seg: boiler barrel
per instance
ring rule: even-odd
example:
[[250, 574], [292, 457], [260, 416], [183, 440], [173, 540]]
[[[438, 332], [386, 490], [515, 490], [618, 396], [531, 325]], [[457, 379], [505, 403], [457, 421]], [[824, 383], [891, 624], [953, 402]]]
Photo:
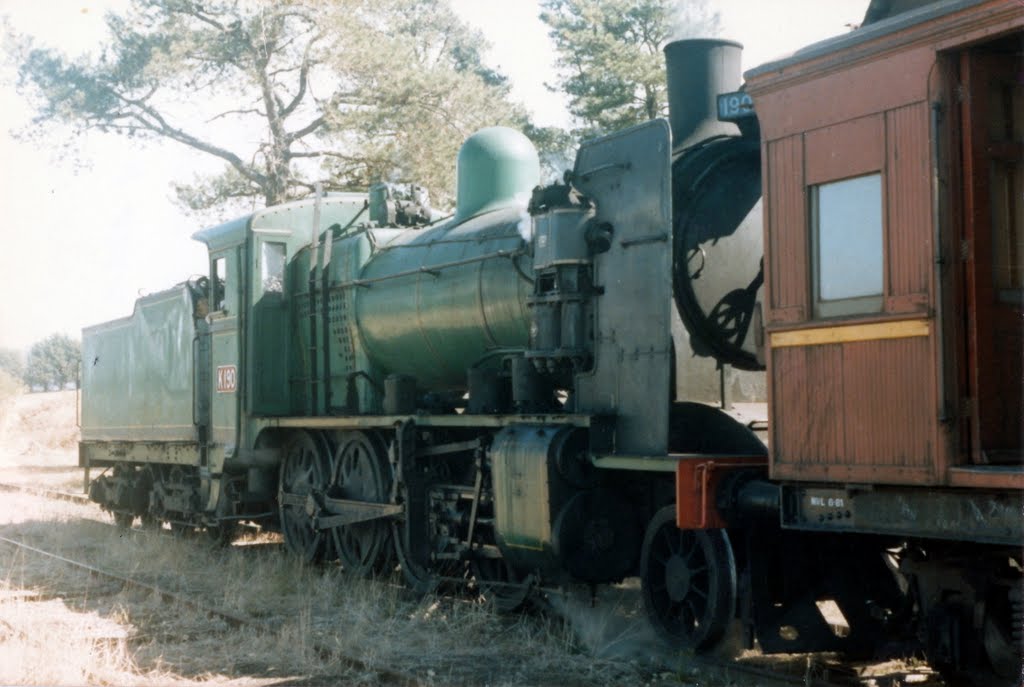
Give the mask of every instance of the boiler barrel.
[[387, 374], [402, 373], [415, 378], [420, 390], [464, 390], [467, 385], [467, 370], [474, 365], [498, 363], [501, 350], [526, 348], [529, 337], [527, 298], [532, 291], [532, 262], [527, 252], [532, 231], [526, 203], [539, 178], [539, 159], [533, 144], [522, 133], [505, 127], [488, 127], [471, 135], [460, 148], [457, 165], [458, 196], [454, 218], [442, 226], [402, 233], [378, 249], [363, 269], [355, 303], [359, 333], [369, 358]]
[[400, 373], [415, 377], [420, 388], [436, 390], [465, 389], [468, 367], [492, 359], [496, 363], [500, 349], [527, 347], [530, 321], [525, 302], [532, 290], [532, 269], [523, 234], [528, 234], [529, 218], [522, 208], [511, 207], [481, 214], [461, 224], [402, 234], [379, 250], [364, 268], [356, 298], [356, 312], [359, 332], [370, 359], [388, 373]]

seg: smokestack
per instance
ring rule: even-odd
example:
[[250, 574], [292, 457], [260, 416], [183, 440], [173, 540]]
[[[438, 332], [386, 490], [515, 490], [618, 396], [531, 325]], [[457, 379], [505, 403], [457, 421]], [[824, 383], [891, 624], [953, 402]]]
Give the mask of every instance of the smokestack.
[[737, 127], [731, 123], [718, 121], [716, 97], [720, 94], [737, 91], [741, 84], [741, 62], [742, 44], [733, 41], [714, 39], [683, 39], [666, 44], [663, 49], [666, 63], [669, 116], [674, 148], [687, 147], [710, 136], [737, 133]]

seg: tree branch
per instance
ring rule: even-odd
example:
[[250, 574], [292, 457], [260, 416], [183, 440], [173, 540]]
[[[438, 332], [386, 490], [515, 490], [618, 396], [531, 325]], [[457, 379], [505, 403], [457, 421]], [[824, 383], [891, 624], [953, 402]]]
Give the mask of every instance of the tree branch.
[[309, 71], [310, 67], [309, 53], [312, 43], [307, 46], [302, 62], [299, 73], [299, 80], [298, 89], [296, 94], [289, 104], [281, 109], [281, 113], [283, 117], [288, 117], [297, 107], [305, 96]]
[[255, 114], [261, 116], [266, 116], [261, 110], [254, 108], [249, 109], [241, 109], [225, 111], [206, 120], [206, 123], [210, 123], [216, 120], [232, 114]]
[[306, 136], [312, 133], [324, 125], [326, 121], [325, 115], [321, 115], [313, 120], [305, 126], [295, 131], [291, 132], [286, 135], [285, 139], [289, 144]]
[[140, 112], [127, 112], [126, 116], [138, 122], [141, 127], [162, 135], [201, 151], [219, 157], [227, 162], [246, 178], [262, 186], [267, 182], [267, 177], [255, 171], [233, 152], [198, 138], [176, 127], [170, 125], [159, 112], [144, 103], [132, 100], [114, 92], [114, 95], [124, 102], [138, 109]]

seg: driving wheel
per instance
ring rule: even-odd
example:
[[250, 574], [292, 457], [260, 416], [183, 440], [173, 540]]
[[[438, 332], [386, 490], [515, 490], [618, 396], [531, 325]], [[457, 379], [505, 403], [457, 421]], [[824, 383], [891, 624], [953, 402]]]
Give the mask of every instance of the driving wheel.
[[[374, 435], [364, 432], [352, 432], [343, 435], [331, 461], [330, 480], [327, 492], [329, 497], [384, 504], [389, 498], [391, 483], [390, 468], [383, 445]], [[345, 570], [360, 577], [385, 569], [391, 560], [390, 524], [385, 518], [335, 527], [329, 530], [335, 551]]]
[[308, 563], [319, 560], [324, 556], [327, 541], [323, 532], [315, 527], [313, 517], [316, 513], [310, 512], [309, 499], [310, 495], [322, 494], [327, 485], [328, 477], [327, 455], [328, 445], [325, 439], [317, 432], [298, 431], [291, 436], [285, 446], [280, 471], [278, 498], [281, 526], [286, 546], [296, 555]]

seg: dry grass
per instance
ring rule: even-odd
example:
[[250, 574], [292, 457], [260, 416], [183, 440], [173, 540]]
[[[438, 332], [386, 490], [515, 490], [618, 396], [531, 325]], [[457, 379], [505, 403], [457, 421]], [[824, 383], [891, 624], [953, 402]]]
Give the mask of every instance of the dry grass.
[[6, 407], [12, 399], [24, 393], [24, 384], [17, 378], [13, 376], [5, 370], [0, 369], [0, 417], [3, 416]]
[[[414, 599], [393, 579], [372, 581], [351, 579], [337, 568], [304, 566], [271, 545], [213, 548], [197, 540], [181, 540], [144, 532], [126, 534], [81, 516], [97, 516], [93, 508], [9, 493], [0, 509], [0, 534], [239, 613], [263, 619], [273, 630], [229, 629], [223, 621], [192, 609], [167, 604], [145, 592], [121, 589], [118, 583], [94, 579], [62, 564], [3, 546], [0, 556], [0, 684], [262, 684], [276, 680], [375, 684], [374, 668], [392, 668], [415, 675], [426, 685], [611, 685], [651, 683], [651, 669], [643, 664], [648, 645], [632, 623], [607, 610], [590, 609], [582, 600], [574, 611], [575, 626], [549, 615], [497, 616], [479, 602], [454, 597]], [[345, 655], [361, 659], [370, 671], [360, 672], [344, 662]], [[57, 665], [51, 658], [58, 653], [65, 658]]]
[[[536, 613], [499, 617], [479, 602], [459, 597], [413, 598], [394, 576], [374, 581], [351, 579], [334, 566], [304, 567], [273, 544], [275, 536], [252, 538], [243, 543], [263, 545], [214, 548], [197, 539], [181, 540], [146, 532], [126, 534], [107, 525], [108, 518], [91, 506], [46, 500], [22, 494], [0, 493], [0, 534], [114, 572], [265, 622], [267, 627], [230, 628], [220, 619], [87, 574], [57, 562], [0, 545], [0, 684], [95, 685], [162, 685], [379, 684], [374, 668], [387, 668], [415, 675], [423, 685], [556, 685], [563, 687], [635, 684], [692, 684], [698, 682], [685, 665], [676, 672], [660, 674], [649, 665], [657, 645], [637, 612], [635, 589], [603, 592], [600, 606], [591, 609], [587, 595], [561, 599], [558, 606], [565, 618]], [[74, 395], [66, 392], [21, 397], [5, 420], [0, 438], [0, 480], [56, 486], [61, 481], [80, 487], [81, 472], [58, 470], [75, 462], [73, 450], [59, 448], [73, 437]], [[44, 437], [45, 419], [57, 417], [65, 426]], [[353, 668], [345, 656], [360, 658], [366, 668]], [[700, 685], [727, 685], [703, 676]]]
[[6, 403], [0, 400], [0, 463], [6, 466], [17, 465], [48, 466], [53, 465], [74, 465], [76, 461], [76, 451], [79, 433], [76, 423], [76, 390], [40, 393], [26, 393], [9, 398]]

